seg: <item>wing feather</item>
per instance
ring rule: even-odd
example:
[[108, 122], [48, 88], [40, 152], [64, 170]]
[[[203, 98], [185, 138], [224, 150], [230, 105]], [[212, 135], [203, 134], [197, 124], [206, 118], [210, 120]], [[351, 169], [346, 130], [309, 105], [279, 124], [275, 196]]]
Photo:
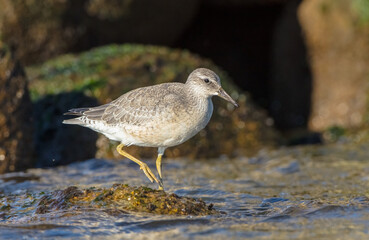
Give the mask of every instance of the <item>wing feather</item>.
[[71, 115], [80, 116], [74, 120], [76, 121], [70, 121], [73, 119], [65, 120], [71, 124], [82, 124], [82, 116], [89, 120], [93, 120], [102, 121], [110, 125], [119, 125], [123, 123], [127, 126], [128, 125], [142, 126], [146, 124], [149, 125], [156, 119], [169, 119], [176, 116], [179, 108], [183, 107], [184, 102], [183, 85], [182, 83], [166, 83], [162, 84], [136, 89], [124, 94], [115, 100], [107, 104], [95, 107], [85, 108], [78, 108], [69, 110], [65, 115]]
[[[172, 83], [170, 84], [162, 84], [149, 87], [141, 88], [134, 90], [123, 95], [109, 104], [104, 113], [102, 118], [106, 123], [111, 124], [123, 123], [127, 125], [142, 125], [153, 120], [154, 117], [163, 116], [169, 117], [173, 112], [173, 108], [180, 104], [179, 100], [183, 98], [183, 94], [181, 94], [180, 90], [182, 86]], [[168, 102], [168, 96], [172, 96], [171, 99], [177, 99], [176, 101]]]

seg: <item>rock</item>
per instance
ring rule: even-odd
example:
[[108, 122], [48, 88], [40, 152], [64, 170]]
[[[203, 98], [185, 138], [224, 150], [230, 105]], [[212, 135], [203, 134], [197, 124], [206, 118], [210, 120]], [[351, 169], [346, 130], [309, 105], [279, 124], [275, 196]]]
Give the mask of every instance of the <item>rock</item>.
[[187, 197], [181, 197], [175, 194], [170, 194], [159, 190], [155, 190], [145, 187], [130, 187], [127, 185], [117, 184], [109, 188], [91, 188], [81, 190], [74, 186], [69, 187], [63, 190], [58, 190], [47, 193], [40, 193], [12, 195], [0, 195], [0, 220], [6, 219], [10, 221], [22, 214], [22, 221], [26, 221], [26, 219], [31, 219], [54, 217], [59, 213], [63, 216], [74, 215], [87, 211], [99, 211], [103, 210], [122, 214], [129, 214], [129, 212], [140, 212], [165, 215], [187, 215], [202, 216], [220, 213], [214, 209], [212, 204], [207, 204], [200, 199], [196, 199]]
[[21, 65], [14, 57], [14, 52], [2, 43], [0, 41], [0, 173], [25, 169], [33, 165], [33, 149], [31, 116], [32, 112], [32, 107], [29, 95], [27, 79], [24, 71]]
[[37, 167], [51, 167], [59, 165], [64, 165], [73, 162], [92, 158], [95, 156], [96, 150], [97, 133], [93, 132], [86, 128], [82, 128], [77, 126], [67, 126], [62, 124], [62, 120], [64, 119], [63, 113], [67, 112], [70, 108], [76, 108], [97, 105], [99, 105], [95, 98], [88, 97], [80, 92], [71, 92], [67, 93], [62, 93], [54, 95], [46, 95], [34, 103], [34, 116], [35, 144], [37, 163]]
[[200, 0], [161, 0], [153, 1], [149, 0], [129, 1], [84, 0], [80, 1], [69, 0], [46, 1], [0, 0], [0, 5], [3, 9], [0, 13], [0, 33], [3, 41], [16, 47], [18, 56], [24, 63], [29, 64], [42, 61], [59, 54], [71, 51], [78, 51], [113, 42], [132, 42], [171, 45], [181, 35], [192, 19], [198, 8]]
[[368, 108], [368, 95], [369, 57], [368, 59], [369, 45], [367, 39], [369, 28], [359, 24], [357, 15], [353, 10], [352, 1], [320, 0], [304, 0], [300, 6], [298, 14], [301, 25], [304, 32], [310, 58], [313, 80], [312, 104], [309, 122], [309, 128], [312, 130], [323, 130], [329, 127], [336, 125], [350, 128], [359, 126], [363, 123], [364, 117]]
[[230, 6], [238, 6], [263, 5], [263, 4], [266, 5], [279, 4], [288, 2], [290, 0], [204, 0], [204, 3], [210, 5]]
[[[169, 0], [163, 0], [153, 1], [149, 0], [129, 1], [93, 0], [89, 0], [86, 5], [85, 10], [90, 20], [85, 22], [90, 33], [96, 37], [101, 43], [116, 42], [126, 42], [145, 43], [165, 45], [171, 45], [182, 35], [184, 30], [190, 23], [197, 11], [200, 1], [198, 0], [179, 0], [175, 1]], [[101, 27], [96, 28], [97, 24]]]
[[[66, 51], [80, 38], [84, 30], [66, 21], [66, 18], [72, 19], [73, 14], [66, 14], [71, 8], [66, 0], [56, 1], [32, 1], [10, 0], [0, 0], [0, 5], [3, 9], [0, 13], [0, 30], [1, 40], [17, 49], [17, 57], [25, 64], [41, 61]], [[78, 3], [83, 1], [74, 1]]]
[[285, 6], [278, 21], [275, 24], [274, 35], [272, 43], [272, 56], [270, 76], [270, 84], [271, 100], [270, 113], [275, 121], [276, 126], [280, 129], [287, 130], [306, 129], [310, 111], [312, 84], [312, 79], [311, 72], [307, 56], [307, 51], [301, 31], [301, 27], [298, 21], [297, 12], [301, 0], [291, 0]]
[[[30, 76], [31, 82], [30, 86], [32, 95], [35, 98], [48, 94], [68, 91], [79, 90], [90, 96], [94, 96], [103, 104], [111, 101], [127, 91], [140, 87], [166, 82], [176, 81], [184, 82], [191, 71], [198, 67], [208, 67], [220, 75], [223, 87], [236, 99], [241, 106], [235, 111], [232, 106], [221, 99], [214, 97], [215, 109], [212, 119], [207, 127], [191, 140], [177, 147], [169, 148], [166, 152], [168, 157], [186, 156], [194, 158], [203, 157], [218, 157], [223, 154], [231, 156], [238, 154], [251, 155], [263, 147], [275, 145], [278, 135], [272, 126], [273, 122], [263, 110], [254, 105], [249, 97], [234, 85], [225, 72], [209, 61], [186, 51], [176, 50], [163, 47], [136, 45], [111, 45], [92, 50], [78, 55], [66, 55], [39, 66], [30, 67], [27, 71]], [[109, 158], [114, 157], [121, 158], [106, 138], [102, 136], [99, 140], [97, 158]], [[154, 157], [156, 149], [137, 147], [129, 147], [129, 152], [137, 156], [146, 157]], [[66, 104], [66, 108], [76, 107]]]

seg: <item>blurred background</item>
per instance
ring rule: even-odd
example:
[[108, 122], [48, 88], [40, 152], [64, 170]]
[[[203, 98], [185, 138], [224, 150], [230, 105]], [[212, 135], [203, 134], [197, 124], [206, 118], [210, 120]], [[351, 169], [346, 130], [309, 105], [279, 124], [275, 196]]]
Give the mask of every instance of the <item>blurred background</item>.
[[[95, 157], [104, 158], [116, 158], [113, 143], [89, 130], [72, 126], [62, 126], [63, 112], [75, 107], [92, 106], [108, 102], [131, 89], [168, 81], [185, 81], [189, 73], [196, 67], [208, 67], [220, 74], [224, 86], [240, 104], [240, 108], [235, 110], [222, 101], [216, 101], [216, 111], [209, 126], [189, 142], [166, 152], [169, 157], [209, 158], [223, 156], [250, 156], [263, 148], [284, 145], [321, 143], [331, 141], [348, 131], [365, 131], [368, 114], [369, 40], [369, 0], [156, 0], [43, 0], [0, 0], [0, 172], [14, 171], [30, 167], [47, 167]], [[156, 150], [131, 148], [131, 152], [142, 157], [152, 157]]]

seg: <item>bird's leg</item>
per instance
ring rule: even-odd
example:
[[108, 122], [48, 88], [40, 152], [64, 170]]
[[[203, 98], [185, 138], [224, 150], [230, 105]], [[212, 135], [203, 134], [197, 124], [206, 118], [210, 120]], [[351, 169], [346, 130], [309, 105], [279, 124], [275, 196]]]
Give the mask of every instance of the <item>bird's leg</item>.
[[148, 177], [151, 182], [152, 182], [155, 180], [160, 186], [160, 183], [150, 169], [147, 165], [147, 164], [139, 160], [126, 152], [122, 149], [124, 146], [123, 144], [119, 144], [116, 149], [122, 155], [133, 161], [139, 165], [140, 165], [140, 169], [142, 169], [147, 177]]
[[156, 160], [156, 165], [159, 176], [159, 190], [164, 190], [162, 178], [162, 157], [164, 153], [166, 148], [164, 147], [159, 147], [158, 150], [158, 156]]
[[162, 166], [161, 164], [162, 160], [162, 154], [159, 153], [157, 158], [156, 161], [156, 165], [159, 176], [159, 190], [164, 190], [163, 186], [162, 177], [162, 172], [161, 174]]

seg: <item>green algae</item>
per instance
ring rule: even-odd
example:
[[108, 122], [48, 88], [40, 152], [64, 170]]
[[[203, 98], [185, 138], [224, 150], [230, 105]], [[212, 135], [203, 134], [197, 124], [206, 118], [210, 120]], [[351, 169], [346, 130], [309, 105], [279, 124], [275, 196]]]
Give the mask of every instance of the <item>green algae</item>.
[[365, 122], [360, 126], [352, 128], [347, 128], [340, 126], [332, 126], [326, 129], [322, 132], [322, 136], [325, 142], [330, 144], [335, 143], [346, 142], [351, 144], [359, 144], [357, 145], [368, 143], [369, 141], [369, 124]]
[[[111, 45], [94, 49], [79, 55], [65, 55], [46, 62], [41, 65], [30, 67], [26, 70], [30, 80], [30, 86], [32, 99], [36, 99], [47, 94], [56, 94], [62, 92], [76, 90], [82, 90], [88, 95], [94, 96], [103, 101], [110, 98], [115, 98], [127, 91], [142, 86], [173, 81], [184, 81], [189, 73], [194, 69], [201, 66], [211, 68], [221, 76], [223, 83], [225, 89], [238, 90], [232, 83], [230, 79], [225, 72], [221, 70], [208, 60], [204, 59], [185, 50], [173, 49], [162, 47], [125, 44], [123, 45]], [[126, 84], [119, 85], [119, 89], [113, 88], [106, 85], [109, 79], [109, 85], [114, 85], [118, 81]], [[109, 89], [100, 89], [102, 85]]]
[[46, 217], [55, 215], [58, 211], [64, 214], [75, 214], [86, 209], [104, 210], [130, 212], [147, 213], [165, 215], [187, 215], [200, 216], [216, 214], [219, 212], [214, 209], [212, 204], [207, 204], [200, 199], [181, 197], [175, 194], [170, 194], [160, 190], [156, 190], [146, 187], [131, 187], [127, 185], [120, 184], [116, 184], [109, 188], [98, 188], [80, 189], [74, 186], [69, 187], [63, 190], [57, 190], [52, 192], [2, 196], [0, 198], [0, 219], [4, 220], [8, 220], [19, 217]]

